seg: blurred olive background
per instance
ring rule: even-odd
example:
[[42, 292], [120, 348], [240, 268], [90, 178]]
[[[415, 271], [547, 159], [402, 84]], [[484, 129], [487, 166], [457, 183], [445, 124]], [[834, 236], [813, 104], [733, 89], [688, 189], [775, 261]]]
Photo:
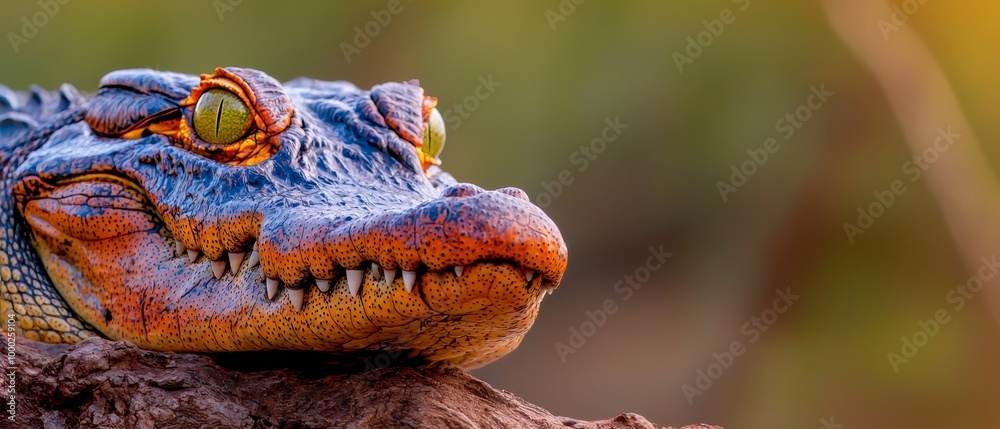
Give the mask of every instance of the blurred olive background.
[[[269, 2], [246, 0], [232, 8], [221, 2], [68, 2], [25, 44], [0, 46], [0, 83], [21, 91], [34, 84], [53, 89], [64, 81], [90, 93], [104, 74], [115, 69], [145, 67], [191, 73], [211, 72], [216, 66], [236, 65], [261, 69], [282, 81], [300, 76], [350, 80], [362, 87], [416, 78], [450, 118], [443, 166], [457, 178], [489, 188], [516, 186], [526, 190], [558, 223], [570, 249], [570, 267], [557, 293], [546, 299], [534, 328], [515, 352], [473, 374], [560, 415], [599, 420], [630, 410], [666, 426], [705, 422], [732, 428], [821, 427], [821, 417], [846, 427], [989, 427], [998, 422], [998, 329], [981, 299], [974, 298], [896, 373], [886, 358], [938, 308], [949, 308], [945, 294], [968, 276], [924, 182], [907, 183], [908, 191], [852, 245], [841, 227], [895, 179], [911, 156], [877, 83], [832, 32], [820, 6], [813, 1], [747, 2], [748, 8], [729, 0], [697, 2], [583, 2], [552, 27], [545, 11], [559, 11], [560, 2], [402, 2], [399, 13], [385, 12], [388, 1], [318, 2]], [[928, 2], [905, 24], [923, 37], [947, 74], [981, 141], [996, 142], [1000, 127], [993, 115], [998, 93], [997, 2]], [[724, 203], [716, 186], [769, 137], [777, 138], [781, 147]], [[734, 10], [735, 20], [680, 73], [672, 57], [725, 9]], [[691, 406], [683, 390], [736, 340], [747, 349]], [[813, 85], [835, 93], [788, 141], [775, 128], [777, 121], [806, 102]], [[802, 297], [752, 344], [740, 326], [770, 307], [778, 288]], [[645, 264], [652, 245], [674, 254], [628, 301], [613, 285]], [[619, 309], [564, 361], [556, 349], [610, 298]], [[21, 0], [0, 5], [0, 32], [21, 34], [26, 19], [44, 9], [35, 1]], [[628, 127], [592, 159], [580, 155], [615, 117]], [[347, 58], [343, 51], [368, 24], [377, 34]], [[471, 102], [482, 79], [499, 82], [494, 91]], [[476, 105], [461, 117], [454, 104]], [[560, 174], [573, 181], [556, 189]], [[986, 145], [991, 158], [997, 158], [996, 145]], [[871, 37], [882, 37], [872, 21]]]

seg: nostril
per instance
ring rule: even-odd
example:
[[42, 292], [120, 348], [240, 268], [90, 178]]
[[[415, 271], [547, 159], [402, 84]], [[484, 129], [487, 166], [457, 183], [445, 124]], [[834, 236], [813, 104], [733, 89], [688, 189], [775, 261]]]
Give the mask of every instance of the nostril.
[[463, 183], [450, 186], [443, 190], [441, 196], [444, 197], [464, 197], [477, 195], [485, 192], [484, 189], [472, 184]]
[[501, 193], [530, 202], [529, 196], [522, 190], [518, 188], [510, 187], [499, 189], [495, 191]]

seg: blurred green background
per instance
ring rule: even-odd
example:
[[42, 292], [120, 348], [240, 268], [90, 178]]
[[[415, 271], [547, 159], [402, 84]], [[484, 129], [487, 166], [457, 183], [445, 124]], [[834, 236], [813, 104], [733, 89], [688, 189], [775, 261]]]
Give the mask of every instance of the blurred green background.
[[[914, 357], [894, 371], [886, 357], [939, 308], [952, 308], [944, 296], [968, 277], [926, 185], [918, 180], [852, 245], [841, 228], [895, 178], [911, 155], [877, 83], [834, 35], [819, 5], [813, 1], [583, 2], [569, 11], [568, 2], [401, 2], [397, 13], [387, 12], [388, 1], [317, 2], [211, 1], [66, 3], [24, 43], [11, 43], [11, 33], [24, 34], [24, 21], [45, 9], [35, 0], [0, 4], [0, 27], [8, 43], [0, 48], [0, 83], [22, 91], [33, 83], [50, 89], [65, 81], [85, 92], [94, 91], [101, 76], [115, 69], [145, 67], [198, 74], [227, 64], [261, 69], [282, 81], [301, 76], [352, 81], [361, 87], [416, 78], [450, 118], [443, 167], [460, 180], [491, 188], [517, 185], [541, 204], [560, 227], [570, 249], [570, 265], [561, 288], [545, 301], [535, 326], [517, 351], [473, 374], [560, 415], [584, 419], [608, 418], [629, 410], [665, 426], [705, 422], [732, 428], [820, 427], [822, 417], [846, 427], [990, 427], [1000, 420], [1000, 408], [992, 405], [998, 393], [1000, 346], [997, 328], [981, 298], [957, 312]], [[998, 90], [996, 2], [928, 2], [905, 24], [923, 37], [947, 74], [980, 139], [989, 142], [1000, 138], [1000, 123], [993, 118]], [[723, 201], [716, 185], [771, 136], [781, 145], [742, 187]], [[736, 16], [701, 54], [679, 72], [674, 56], [726, 8]], [[814, 85], [835, 93], [786, 141], [775, 122], [805, 103]], [[692, 402], [683, 391], [736, 340], [747, 350]], [[614, 284], [646, 263], [649, 246], [662, 247], [674, 255], [627, 299]], [[741, 327], [771, 306], [778, 288], [801, 297], [752, 343]], [[618, 309], [573, 352], [561, 357], [557, 350], [609, 298]], [[628, 127], [583, 165], [581, 154], [615, 117]], [[500, 82], [493, 92], [472, 102], [481, 79]], [[366, 25], [379, 34], [355, 44]], [[462, 117], [454, 105], [477, 106]], [[556, 188], [560, 175], [573, 181]], [[998, 156], [995, 145], [986, 148], [992, 159]]]

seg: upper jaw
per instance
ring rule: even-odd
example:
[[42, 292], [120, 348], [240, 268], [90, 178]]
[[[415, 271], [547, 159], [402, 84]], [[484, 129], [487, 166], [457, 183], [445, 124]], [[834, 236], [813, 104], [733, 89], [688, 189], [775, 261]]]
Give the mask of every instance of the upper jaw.
[[[566, 264], [566, 247], [557, 228], [538, 208], [527, 202], [522, 192], [513, 190], [485, 191], [471, 185], [455, 185], [444, 189], [441, 197], [409, 208], [384, 211], [344, 221], [294, 211], [241, 216], [231, 215], [221, 222], [245, 222], [248, 228], [260, 231], [255, 237], [238, 237], [230, 234], [248, 230], [220, 224], [199, 228], [206, 243], [177, 241], [176, 255], [198, 262], [207, 243], [215, 249], [205, 252], [211, 275], [221, 281], [230, 273], [235, 276], [245, 267], [259, 270], [260, 293], [269, 301], [274, 301], [282, 290], [287, 290], [294, 308], [299, 311], [304, 304], [303, 293], [314, 285], [319, 293], [326, 293], [343, 283], [342, 290], [354, 296], [381, 282], [400, 285], [409, 293], [418, 290], [425, 276], [447, 274], [457, 279], [481, 269], [494, 270], [502, 266], [504, 271], [518, 270], [525, 286], [538, 292], [551, 291], [561, 280]], [[232, 246], [218, 245], [229, 242]]]

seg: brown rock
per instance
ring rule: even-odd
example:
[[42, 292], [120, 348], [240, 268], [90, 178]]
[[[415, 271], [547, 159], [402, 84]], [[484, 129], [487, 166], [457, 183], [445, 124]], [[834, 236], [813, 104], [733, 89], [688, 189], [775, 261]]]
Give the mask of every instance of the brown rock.
[[[556, 416], [505, 391], [499, 390], [456, 369], [400, 367], [345, 373], [342, 368], [305, 364], [293, 369], [234, 368], [231, 364], [203, 355], [150, 352], [139, 349], [127, 342], [90, 338], [74, 346], [50, 345], [26, 341], [18, 342], [15, 355], [15, 379], [16, 421], [12, 422], [3, 414], [0, 427], [25, 428], [276, 428], [489, 427], [594, 428], [657, 428], [641, 416], [628, 413], [605, 421], [587, 422]], [[266, 361], [266, 354], [244, 356], [243, 360]], [[3, 390], [4, 412], [9, 396], [5, 383]], [[8, 374], [8, 359], [2, 359], [1, 369]], [[687, 429], [710, 429], [714, 426], [692, 426]], [[291, 354], [280, 357], [286, 359], [306, 356]]]

